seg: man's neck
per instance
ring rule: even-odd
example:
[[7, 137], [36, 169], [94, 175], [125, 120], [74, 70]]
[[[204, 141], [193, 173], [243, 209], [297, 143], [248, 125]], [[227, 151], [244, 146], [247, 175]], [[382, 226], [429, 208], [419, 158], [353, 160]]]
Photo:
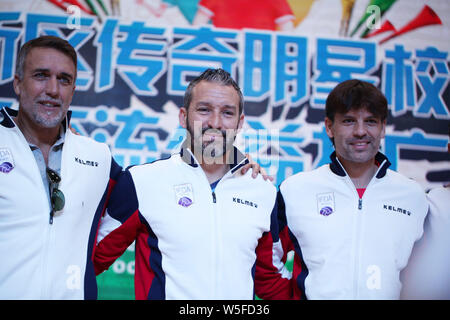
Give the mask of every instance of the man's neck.
[[17, 116], [12, 118], [15, 123], [18, 127], [24, 136], [28, 143], [37, 146], [41, 151], [44, 157], [45, 162], [48, 163], [48, 155], [51, 147], [57, 140], [59, 136], [60, 130], [60, 126], [53, 128], [42, 128], [35, 125], [29, 121], [25, 121], [22, 117]]
[[202, 161], [201, 167], [205, 173], [210, 184], [222, 178], [229, 170], [229, 166], [226, 162], [222, 161], [219, 163], [214, 163], [208, 162], [208, 160], [205, 162], [203, 158]]
[[362, 188], [366, 188], [369, 183], [375, 174], [378, 168], [375, 163], [374, 159], [371, 159], [370, 161], [362, 163], [357, 163], [345, 160], [340, 158], [339, 160], [343, 166], [353, 183], [357, 189]]

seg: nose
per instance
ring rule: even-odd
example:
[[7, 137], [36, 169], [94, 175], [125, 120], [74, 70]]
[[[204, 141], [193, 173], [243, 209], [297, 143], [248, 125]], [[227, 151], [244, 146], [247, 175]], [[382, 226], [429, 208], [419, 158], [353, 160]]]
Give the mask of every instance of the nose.
[[353, 135], [356, 137], [363, 137], [367, 134], [366, 127], [364, 121], [357, 121], [354, 127]]
[[220, 114], [220, 112], [212, 112], [211, 115], [208, 120], [208, 125], [210, 128], [217, 129], [222, 129], [222, 120]]
[[52, 97], [57, 97], [59, 91], [59, 87], [58, 80], [56, 77], [57, 76], [50, 76], [46, 84], [46, 94]]

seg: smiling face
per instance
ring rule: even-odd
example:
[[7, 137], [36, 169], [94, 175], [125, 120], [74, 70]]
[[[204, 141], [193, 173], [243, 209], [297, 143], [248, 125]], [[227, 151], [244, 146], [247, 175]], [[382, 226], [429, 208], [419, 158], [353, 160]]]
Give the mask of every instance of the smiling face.
[[202, 158], [216, 158], [224, 156], [227, 150], [231, 150], [234, 141], [238, 130], [242, 127], [243, 123], [244, 115], [239, 113], [239, 95], [233, 87], [210, 81], [200, 81], [193, 89], [192, 99], [187, 109], [183, 107], [180, 110], [179, 118], [181, 126], [187, 129], [191, 140], [191, 148], [194, 148], [194, 154], [201, 148]]
[[340, 113], [336, 113], [333, 121], [328, 118], [325, 119], [326, 132], [329, 137], [334, 139], [334, 144], [337, 156], [343, 164], [359, 164], [372, 162], [379, 149], [381, 140], [385, 135], [385, 129], [386, 121], [375, 116], [364, 107], [359, 109], [353, 109], [344, 114]]
[[58, 128], [66, 114], [72, 99], [75, 88], [75, 66], [71, 58], [56, 49], [40, 47], [37, 47], [30, 50], [26, 58], [22, 78], [16, 75], [14, 79], [14, 89], [19, 98], [19, 111], [18, 118], [20, 122], [30, 127], [51, 128]]

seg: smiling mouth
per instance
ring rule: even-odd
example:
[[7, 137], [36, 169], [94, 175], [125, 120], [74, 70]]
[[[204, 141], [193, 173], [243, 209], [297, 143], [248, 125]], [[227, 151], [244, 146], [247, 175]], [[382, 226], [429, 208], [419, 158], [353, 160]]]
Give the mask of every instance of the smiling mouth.
[[366, 149], [367, 147], [370, 143], [370, 141], [359, 141], [357, 142], [351, 142], [350, 145], [354, 147], [356, 149]]
[[208, 128], [206, 128], [202, 130], [203, 141], [206, 142], [213, 142], [216, 140], [221, 139], [225, 139], [225, 134], [222, 132], [221, 131]]
[[206, 137], [213, 141], [217, 139], [223, 138], [224, 137], [220, 134], [209, 133], [205, 133], [204, 135], [203, 133], [203, 137]]
[[350, 143], [353, 145], [365, 145], [371, 143], [367, 141], [365, 142], [356, 142]]
[[221, 136], [213, 135], [209, 135], [205, 134], [204, 136], [203, 134], [202, 140], [203, 144], [208, 144], [206, 145], [213, 144], [221, 144], [225, 143], [223, 137]]
[[46, 100], [41, 100], [43, 101], [38, 101], [39, 104], [45, 107], [50, 108], [57, 108], [61, 106], [61, 104], [60, 103]]

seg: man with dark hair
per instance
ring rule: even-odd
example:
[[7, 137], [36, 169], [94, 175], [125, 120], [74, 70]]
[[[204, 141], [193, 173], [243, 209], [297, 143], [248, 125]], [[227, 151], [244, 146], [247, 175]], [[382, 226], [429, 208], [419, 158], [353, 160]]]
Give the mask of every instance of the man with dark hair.
[[[381, 141], [384, 137], [387, 117], [387, 101], [378, 89], [369, 83], [358, 80], [348, 80], [336, 86], [327, 97], [325, 125], [327, 134], [333, 142], [335, 150], [331, 156], [331, 163], [308, 172], [299, 173], [288, 178], [281, 184], [278, 199], [280, 226], [283, 252], [278, 252], [274, 257], [283, 257], [290, 249], [295, 251], [292, 284], [291, 294], [293, 298], [322, 299], [399, 299], [401, 286], [399, 275], [407, 263], [414, 243], [423, 233], [423, 223], [428, 207], [424, 192], [419, 184], [389, 169], [390, 162], [379, 150]], [[258, 295], [263, 298], [278, 298], [277, 294], [270, 291], [272, 284], [277, 283], [278, 288], [285, 282], [276, 273], [256, 267], [256, 283], [265, 281], [265, 286], [256, 286]]]
[[76, 70], [76, 51], [66, 40], [52, 36], [42, 36], [25, 43], [19, 53], [16, 64], [16, 72], [13, 84], [19, 100], [19, 110], [4, 108], [0, 110], [0, 252], [2, 259], [0, 266], [0, 299], [93, 299], [98, 295], [92, 260], [92, 255], [97, 228], [107, 196], [110, 179], [114, 179], [121, 170], [112, 158], [108, 146], [74, 134], [68, 129], [70, 117], [69, 107], [75, 90]]
[[179, 117], [180, 125], [188, 131], [180, 152], [167, 159], [129, 168], [124, 172], [113, 191], [107, 212], [101, 223], [94, 261], [97, 274], [107, 269], [124, 250], [136, 239], [135, 286], [135, 299], [254, 299], [254, 267], [258, 264], [275, 272], [283, 272], [283, 266], [277, 267], [272, 266], [272, 245], [277, 242], [276, 205], [276, 189], [271, 183], [264, 181], [260, 175], [255, 180], [249, 174], [243, 174], [239, 169], [249, 161], [232, 144], [236, 135], [244, 121], [242, 92], [228, 73], [221, 69], [209, 69], [190, 83], [185, 95], [185, 104], [180, 110]]

